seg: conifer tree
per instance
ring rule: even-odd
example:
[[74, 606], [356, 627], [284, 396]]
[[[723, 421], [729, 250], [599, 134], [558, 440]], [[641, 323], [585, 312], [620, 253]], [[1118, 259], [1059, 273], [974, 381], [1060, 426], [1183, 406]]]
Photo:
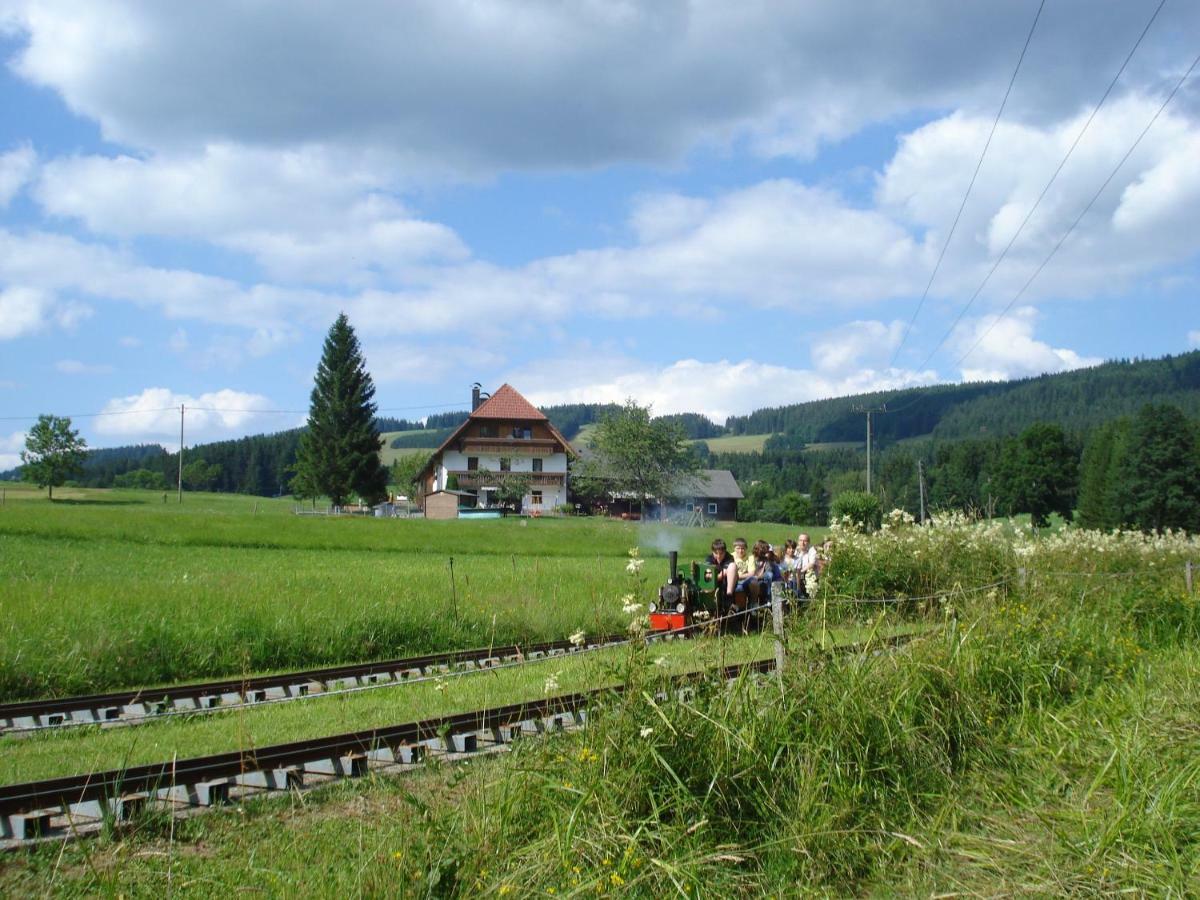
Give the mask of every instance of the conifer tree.
[[1144, 530], [1160, 531], [1166, 528], [1182, 528], [1192, 532], [1200, 530], [1200, 448], [1195, 427], [1177, 406], [1145, 404], [1132, 423], [1127, 459], [1128, 522]]
[[342, 505], [356, 492], [366, 503], [376, 503], [386, 497], [387, 474], [380, 460], [381, 439], [375, 423], [374, 385], [365, 365], [358, 340], [344, 313], [339, 315], [326, 337], [311, 396], [307, 428], [298, 446], [293, 487], [306, 496], [319, 492], [328, 496], [335, 507]]

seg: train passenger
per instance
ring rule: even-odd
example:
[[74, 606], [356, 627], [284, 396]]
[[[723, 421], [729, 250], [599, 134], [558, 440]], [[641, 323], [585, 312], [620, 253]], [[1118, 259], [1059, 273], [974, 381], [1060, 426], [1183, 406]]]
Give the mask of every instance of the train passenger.
[[766, 541], [760, 539], [756, 541], [752, 549], [752, 570], [744, 585], [750, 599], [756, 606], [766, 602], [770, 599], [771, 584], [782, 580], [782, 572], [774, 552]]
[[718, 592], [721, 597], [729, 598], [728, 603], [734, 597], [737, 580], [737, 570], [733, 559], [727, 551], [726, 543], [720, 538], [716, 538], [711, 545], [711, 552], [705, 561], [706, 565], [714, 566], [717, 570]]
[[749, 552], [747, 541], [741, 537], [734, 539], [733, 558], [736, 568], [740, 591], [742, 582], [752, 575], [753, 561]]

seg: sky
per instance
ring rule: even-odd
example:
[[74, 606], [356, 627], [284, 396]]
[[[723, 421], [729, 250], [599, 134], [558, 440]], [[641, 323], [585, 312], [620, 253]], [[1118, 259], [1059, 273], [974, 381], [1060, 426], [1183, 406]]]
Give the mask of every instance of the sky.
[[186, 445], [301, 425], [325, 333], [344, 310], [360, 338], [381, 414], [412, 419], [467, 406], [473, 381], [490, 391], [507, 381], [536, 404], [635, 400], [659, 413], [699, 411], [713, 418], [822, 397], [966, 380], [1012, 378], [1200, 348], [1200, 66], [1200, 5], [1190, 0], [1018, 0], [996, 3], [811, 0], [807, 2], [413, 0], [409, 2], [0, 0], [0, 470], [11, 467], [37, 414], [68, 415], [92, 447], [154, 442], [177, 448], [182, 404]]

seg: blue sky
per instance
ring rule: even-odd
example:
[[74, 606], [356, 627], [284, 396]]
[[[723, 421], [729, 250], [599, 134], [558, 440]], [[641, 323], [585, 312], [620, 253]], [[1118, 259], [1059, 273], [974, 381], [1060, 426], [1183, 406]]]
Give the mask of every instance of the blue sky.
[[[1199, 347], [1200, 74], [1192, 73], [1033, 284], [1020, 290], [1122, 159], [1200, 52], [1200, 6], [1167, 0], [1091, 125], [1084, 125], [1159, 3], [1047, 0], [958, 227], [946, 242], [1039, 3], [731, 3], [665, 0], [652, 3], [360, 2], [347, 9], [307, 2], [173, 4], [84, 0], [0, 0], [0, 470], [11, 466], [37, 413], [70, 414], [92, 446], [178, 441], [178, 405], [189, 406], [187, 443], [292, 427], [302, 421], [325, 330], [345, 310], [361, 338], [382, 410], [410, 418], [465, 405], [471, 383], [511, 383], [536, 403], [637, 400], [658, 412], [701, 411], [715, 418], [820, 397], [965, 379], [1021, 377], [1121, 357], [1171, 354]], [[984, 280], [1080, 132], [1078, 146], [990, 279]], [[946, 256], [921, 302], [942, 247]]]

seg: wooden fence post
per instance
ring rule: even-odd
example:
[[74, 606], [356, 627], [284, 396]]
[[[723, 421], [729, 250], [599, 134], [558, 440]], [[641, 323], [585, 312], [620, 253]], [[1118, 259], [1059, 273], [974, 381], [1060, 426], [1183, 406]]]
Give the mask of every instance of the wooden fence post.
[[458, 626], [456, 587], [454, 572], [454, 565], [453, 556], [449, 556], [449, 570], [452, 592], [452, 607], [454, 622], [457, 629]]
[[1023, 566], [1018, 568], [1018, 576], [1019, 586], [1023, 591], [1027, 585], [1028, 573], [1027, 568]]
[[772, 581], [771, 588], [771, 600], [773, 628], [775, 639], [775, 652], [776, 676], [782, 680], [785, 658], [785, 653], [783, 639], [783, 611], [782, 583]]
[[1185, 563], [1185, 582], [1187, 591], [1190, 596], [1193, 592], [1193, 564], [1190, 560]]

